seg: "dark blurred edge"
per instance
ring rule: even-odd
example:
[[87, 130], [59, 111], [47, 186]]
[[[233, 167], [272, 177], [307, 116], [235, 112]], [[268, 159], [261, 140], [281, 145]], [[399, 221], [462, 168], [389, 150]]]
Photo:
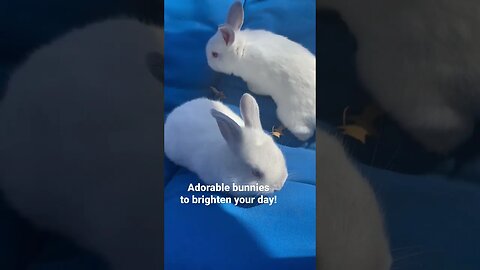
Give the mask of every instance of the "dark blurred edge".
[[163, 27], [164, 21], [163, 17], [164, 9], [163, 0], [105, 0], [95, 1], [91, 0], [77, 1], [50, 0], [42, 1], [30, 0], [22, 1], [1, 0], [0, 8], [0, 76], [5, 66], [9, 70], [20, 62], [35, 49], [47, 43], [74, 28], [78, 28], [92, 22], [114, 17], [125, 16], [136, 18], [148, 24], [154, 24]]
[[[145, 23], [164, 27], [164, 0], [128, 0], [72, 1], [54, 0], [38, 1], [34, 0], [20, 1], [1, 0], [0, 5], [0, 103], [6, 90], [9, 75], [19, 65], [37, 48], [44, 45], [75, 28], [81, 27], [89, 23], [113, 17], [124, 16], [136, 18]], [[30, 241], [27, 247], [18, 242], [12, 250], [23, 250], [22, 254], [18, 257], [10, 252], [6, 254], [0, 254], [0, 257], [12, 262], [16, 261], [23, 266], [29, 256], [33, 255], [38, 247], [39, 243], [44, 237], [55, 240], [47, 249], [57, 245], [56, 237], [38, 235], [34, 228], [10, 209], [4, 206], [0, 191], [0, 212], [3, 216], [14, 217], [5, 224], [1, 224], [0, 228], [14, 228], [24, 232], [20, 235], [0, 235], [3, 240]], [[163, 113], [164, 109], [163, 80], [162, 81], [162, 91], [160, 103], [161, 119], [164, 119]], [[163, 173], [163, 123], [157, 123], [162, 125], [161, 134], [162, 150], [162, 161], [158, 168]], [[160, 187], [161, 201], [164, 201], [164, 179], [160, 179]], [[61, 247], [67, 253], [71, 250], [76, 253], [76, 247]], [[164, 215], [164, 206], [160, 205], [157, 214]], [[162, 223], [162, 234], [161, 241], [164, 242], [163, 233], [164, 229]], [[5, 265], [0, 265], [0, 269], [8, 270]], [[81, 256], [76, 261], [85, 259]], [[159, 256], [163, 257], [163, 251]]]

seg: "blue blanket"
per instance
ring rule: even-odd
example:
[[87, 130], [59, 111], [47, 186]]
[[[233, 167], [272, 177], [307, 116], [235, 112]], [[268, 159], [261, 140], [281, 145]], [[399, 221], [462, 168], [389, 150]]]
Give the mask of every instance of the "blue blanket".
[[[245, 208], [227, 204], [205, 206], [201, 205], [181, 204], [178, 197], [191, 195], [186, 191], [189, 183], [199, 181], [193, 173], [178, 168], [167, 161], [165, 200], [165, 266], [167, 270], [188, 269], [315, 269], [315, 156], [313, 140], [307, 143], [299, 142], [288, 132], [277, 141], [285, 155], [290, 176], [284, 187], [277, 195], [277, 203], [271, 206], [263, 205]], [[233, 1], [220, 1], [212, 0], [199, 2], [194, 0], [168, 1], [165, 6], [165, 98], [166, 112], [188, 100], [200, 97], [213, 97], [209, 86], [214, 86], [226, 95], [224, 102], [236, 111], [241, 95], [247, 91], [247, 86], [240, 78], [216, 73], [208, 67], [205, 54], [205, 46], [208, 40], [216, 31], [218, 25], [224, 23], [228, 9]], [[284, 35], [295, 41], [301, 43], [315, 54], [315, 4], [314, 0], [304, 1], [280, 1], [244, 1], [245, 17], [244, 28], [265, 29]], [[276, 106], [270, 97], [255, 96], [259, 104], [262, 117], [262, 124], [266, 130], [279, 123], [275, 111]], [[297, 17], [295, 24], [288, 27], [286, 21]], [[199, 193], [199, 197], [209, 193]]]

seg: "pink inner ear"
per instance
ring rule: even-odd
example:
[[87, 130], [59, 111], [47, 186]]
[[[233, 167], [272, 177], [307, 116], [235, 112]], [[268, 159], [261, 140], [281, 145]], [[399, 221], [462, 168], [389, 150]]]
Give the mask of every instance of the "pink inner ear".
[[223, 28], [221, 28], [219, 29], [221, 33], [226, 44], [226, 45], [230, 45], [231, 41], [232, 38], [230, 33], [227, 29]]

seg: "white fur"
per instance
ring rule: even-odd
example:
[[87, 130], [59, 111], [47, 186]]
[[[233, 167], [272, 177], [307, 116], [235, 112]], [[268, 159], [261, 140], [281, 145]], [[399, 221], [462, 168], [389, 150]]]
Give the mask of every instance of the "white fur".
[[151, 74], [146, 59], [147, 54], [153, 52], [163, 53], [163, 34], [161, 29], [128, 19], [115, 19], [92, 24], [73, 31], [34, 52], [11, 76], [6, 95], [0, 107], [0, 186], [8, 202], [24, 216], [43, 229], [50, 230], [66, 236], [82, 246], [100, 255], [110, 264], [113, 270], [129, 270], [136, 269], [153, 270], [162, 269], [161, 259], [163, 250], [162, 232], [163, 218], [158, 208], [162, 205], [162, 173], [159, 169], [162, 160], [161, 139], [162, 126], [161, 82]]
[[[257, 183], [270, 186], [271, 191], [281, 189], [288, 175], [283, 154], [270, 136], [262, 130], [257, 105], [254, 98], [248, 94], [244, 94], [241, 100], [242, 116], [246, 123], [250, 120], [258, 124], [254, 127], [244, 124], [243, 120], [222, 103], [217, 101], [201, 98], [186, 102], [173, 110], [169, 115], [165, 123], [165, 155], [176, 164], [183, 166], [196, 173], [202, 181], [208, 184], [223, 182], [228, 185], [236, 184], [253, 184]], [[232, 121], [233, 126], [237, 125], [238, 136], [233, 141], [229, 141], [220, 131], [221, 127], [211, 113], [212, 108], [216, 110]], [[259, 170], [265, 175], [261, 180], [252, 175], [252, 167]]]
[[480, 2], [465, 0], [455, 1], [446, 0], [434, 1], [373, 0], [361, 1], [339, 0], [317, 0], [317, 7], [327, 6], [338, 10], [358, 41], [357, 63], [360, 76], [367, 89], [383, 108], [420, 142], [428, 149], [440, 153], [446, 153], [454, 149], [473, 134], [474, 120], [480, 116], [480, 36], [477, 29], [480, 24]]
[[388, 242], [384, 228], [382, 216], [374, 193], [368, 183], [360, 174], [348, 158], [341, 144], [333, 137], [320, 130], [317, 130], [317, 163], [316, 167], [317, 171], [317, 268], [324, 270], [390, 270], [391, 260]]
[[[233, 74], [240, 77], [247, 82], [249, 89], [256, 94], [271, 96], [277, 106], [277, 115], [282, 124], [287, 128], [300, 140], [308, 140], [315, 132], [316, 97], [315, 79], [316, 69], [316, 63], [315, 56], [307, 49], [283, 36], [262, 30], [240, 30], [243, 20], [243, 10], [240, 2], [235, 2], [231, 7], [226, 25], [220, 27], [216, 34], [207, 42], [206, 53], [209, 66], [216, 71], [228, 74]], [[229, 33], [233, 42], [227, 45], [223, 35], [225, 31]], [[218, 53], [218, 57], [213, 57], [212, 52]]]

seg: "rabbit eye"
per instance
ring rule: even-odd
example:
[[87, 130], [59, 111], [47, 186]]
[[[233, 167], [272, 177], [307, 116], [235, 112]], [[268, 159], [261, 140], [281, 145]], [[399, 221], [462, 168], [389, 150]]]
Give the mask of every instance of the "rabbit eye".
[[256, 169], [252, 169], [252, 175], [259, 179], [262, 179], [264, 176], [263, 172], [259, 171], [261, 170]]
[[216, 52], [212, 52], [212, 57], [217, 58], [218, 57], [218, 53]]

